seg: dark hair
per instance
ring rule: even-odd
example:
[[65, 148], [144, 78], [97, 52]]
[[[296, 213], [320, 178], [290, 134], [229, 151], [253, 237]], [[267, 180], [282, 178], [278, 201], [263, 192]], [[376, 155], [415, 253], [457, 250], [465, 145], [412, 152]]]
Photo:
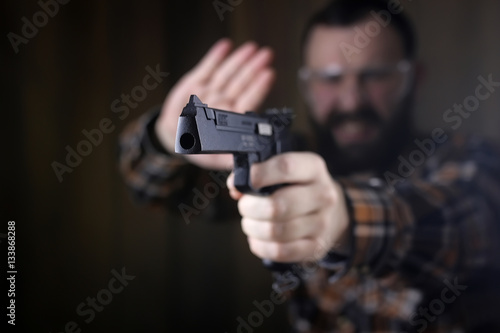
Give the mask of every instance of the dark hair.
[[404, 50], [405, 57], [409, 59], [414, 59], [416, 54], [416, 38], [413, 26], [407, 16], [402, 13], [393, 14], [388, 10], [390, 1], [382, 0], [333, 0], [325, 7], [312, 16], [305, 27], [302, 38], [302, 50], [304, 50], [305, 44], [313, 27], [320, 25], [347, 27], [366, 18], [373, 11], [378, 12], [385, 9], [391, 16], [390, 24], [400, 35]]

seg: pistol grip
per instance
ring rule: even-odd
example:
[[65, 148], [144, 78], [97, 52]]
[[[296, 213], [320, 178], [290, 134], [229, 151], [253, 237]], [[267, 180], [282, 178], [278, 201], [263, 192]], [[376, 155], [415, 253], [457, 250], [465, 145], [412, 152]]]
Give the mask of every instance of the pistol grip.
[[[287, 184], [284, 184], [266, 187], [256, 190], [251, 186], [250, 175], [250, 168], [253, 163], [258, 161], [258, 156], [255, 154], [250, 154], [234, 153], [234, 184], [237, 190], [243, 193], [249, 193], [259, 195], [268, 195]], [[283, 274], [287, 272], [292, 272], [293, 263], [279, 263], [264, 259], [263, 263], [265, 267], [272, 271]]]
[[237, 190], [243, 193], [250, 193], [254, 191], [250, 183], [250, 165], [249, 160], [247, 154], [235, 153], [234, 156], [234, 184]]
[[234, 184], [237, 190], [243, 193], [258, 195], [268, 195], [284, 185], [278, 185], [255, 189], [251, 186], [250, 171], [251, 166], [253, 163], [260, 162], [259, 155], [251, 153], [247, 154], [239, 153], [234, 153]]

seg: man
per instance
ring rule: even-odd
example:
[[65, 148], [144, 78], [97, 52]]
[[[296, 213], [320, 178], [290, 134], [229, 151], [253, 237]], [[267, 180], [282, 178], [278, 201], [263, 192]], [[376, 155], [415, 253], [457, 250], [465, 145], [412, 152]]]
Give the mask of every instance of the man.
[[[413, 102], [419, 81], [420, 68], [415, 59], [416, 43], [411, 26], [402, 13], [389, 13], [386, 1], [335, 0], [312, 18], [305, 32], [303, 42], [303, 64], [299, 76], [317, 138], [316, 152], [294, 152], [278, 155], [251, 168], [251, 180], [254, 188], [289, 183], [265, 198], [240, 193], [233, 187], [231, 174], [227, 181], [231, 197], [237, 200], [242, 226], [252, 252], [267, 262], [294, 263], [275, 273], [275, 289], [286, 294], [290, 300], [293, 327], [298, 332], [492, 332], [500, 327], [495, 305], [498, 288], [495, 281], [500, 264], [496, 256], [499, 245], [500, 159], [496, 149], [476, 138], [453, 137], [438, 129], [427, 135], [418, 135], [411, 124]], [[173, 151], [177, 119], [190, 94], [196, 94], [211, 107], [240, 112], [257, 109], [271, 87], [275, 74], [270, 66], [272, 51], [248, 42], [230, 54], [230, 41], [222, 40], [215, 45], [195, 68], [184, 76], [168, 95], [159, 115], [144, 119], [123, 136], [122, 166], [129, 185], [147, 201], [172, 201], [185, 185], [186, 171], [194, 165], [207, 169], [218, 170], [230, 167], [232, 157], [217, 155], [175, 157]], [[372, 27], [381, 10], [390, 15], [390, 24], [375, 31], [363, 48], [351, 48], [357, 32]], [[149, 146], [148, 153], [141, 150], [130, 138]]]

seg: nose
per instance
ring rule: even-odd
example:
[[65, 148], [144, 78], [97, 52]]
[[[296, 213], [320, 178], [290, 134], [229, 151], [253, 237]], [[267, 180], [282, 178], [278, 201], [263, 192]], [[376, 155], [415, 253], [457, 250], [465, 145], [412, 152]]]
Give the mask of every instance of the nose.
[[349, 113], [353, 113], [357, 111], [364, 102], [364, 97], [363, 88], [360, 79], [357, 75], [349, 75], [344, 78], [340, 88], [340, 93], [338, 96], [338, 109], [344, 112]]

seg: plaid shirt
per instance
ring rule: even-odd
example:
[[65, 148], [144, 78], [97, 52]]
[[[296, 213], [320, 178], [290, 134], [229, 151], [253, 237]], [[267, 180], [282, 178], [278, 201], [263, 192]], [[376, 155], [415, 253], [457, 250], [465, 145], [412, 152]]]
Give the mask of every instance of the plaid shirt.
[[[500, 219], [500, 153], [497, 148], [476, 137], [452, 136], [431, 153], [415, 145], [400, 155], [392, 170], [380, 175], [360, 175], [338, 179], [343, 188], [351, 219], [351, 248], [349, 253], [337, 253], [332, 249], [324, 259], [307, 261], [287, 267], [281, 272], [274, 272], [274, 289], [286, 295], [290, 301], [291, 322], [295, 332], [378, 332], [500, 332], [500, 307], [496, 304], [500, 295]], [[140, 201], [177, 207], [193, 186], [207, 181], [207, 175], [181, 158], [167, 154], [151, 134], [157, 112], [145, 115], [129, 126], [122, 134], [120, 141], [120, 166], [127, 185]], [[213, 214], [227, 209], [207, 210]], [[219, 205], [217, 196], [214, 205]]]

